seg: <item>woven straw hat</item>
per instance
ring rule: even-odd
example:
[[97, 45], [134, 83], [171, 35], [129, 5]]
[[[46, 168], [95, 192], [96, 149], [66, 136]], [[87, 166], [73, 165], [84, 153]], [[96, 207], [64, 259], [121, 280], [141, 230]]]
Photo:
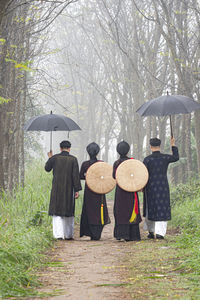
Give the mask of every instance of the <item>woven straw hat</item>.
[[135, 192], [140, 190], [147, 184], [148, 178], [148, 171], [146, 167], [141, 161], [134, 159], [128, 159], [120, 164], [116, 172], [116, 180], [118, 185], [124, 190], [130, 192]]
[[86, 182], [89, 188], [94, 192], [100, 194], [105, 194], [109, 192], [115, 187], [116, 183], [115, 179], [113, 179], [112, 174], [113, 169], [112, 166], [107, 163], [103, 162], [96, 162], [88, 168], [86, 175]]

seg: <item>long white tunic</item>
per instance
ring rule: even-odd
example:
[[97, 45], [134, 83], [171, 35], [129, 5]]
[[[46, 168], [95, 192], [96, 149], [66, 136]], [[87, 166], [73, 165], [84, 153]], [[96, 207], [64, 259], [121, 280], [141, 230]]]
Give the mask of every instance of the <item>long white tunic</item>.
[[[144, 226], [143, 227], [144, 231], [152, 232], [152, 233], [160, 235], [164, 237], [166, 235], [167, 227], [167, 221], [152, 221], [148, 219], [148, 208], [146, 212], [146, 217], [144, 222]], [[147, 208], [147, 204], [146, 202], [146, 206]]]
[[54, 214], [53, 219], [53, 234], [54, 238], [59, 239], [57, 238], [68, 239], [73, 238], [74, 232], [74, 217], [67, 217], [55, 216]]
[[147, 231], [152, 232], [152, 233], [160, 235], [164, 237], [166, 235], [167, 227], [167, 221], [152, 221], [147, 219], [149, 218], [145, 218], [144, 225], [144, 230]]

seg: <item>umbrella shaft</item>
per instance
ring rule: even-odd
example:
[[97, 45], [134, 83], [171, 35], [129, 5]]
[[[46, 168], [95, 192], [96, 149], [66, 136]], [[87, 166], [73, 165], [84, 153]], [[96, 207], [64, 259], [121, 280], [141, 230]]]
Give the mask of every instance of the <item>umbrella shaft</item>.
[[50, 133], [50, 151], [52, 151], [52, 130]]
[[171, 134], [171, 138], [173, 138], [173, 134], [172, 121], [171, 114], [170, 116], [170, 126]]

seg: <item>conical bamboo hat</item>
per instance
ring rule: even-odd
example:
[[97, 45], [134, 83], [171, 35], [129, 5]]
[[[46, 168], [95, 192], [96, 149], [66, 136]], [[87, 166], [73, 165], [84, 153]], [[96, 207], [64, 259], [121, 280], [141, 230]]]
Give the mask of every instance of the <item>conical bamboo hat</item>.
[[88, 168], [86, 175], [86, 182], [89, 188], [94, 192], [100, 194], [105, 194], [109, 192], [115, 187], [116, 183], [115, 179], [112, 176], [113, 169], [112, 166], [105, 162], [96, 162]]
[[128, 159], [120, 164], [116, 172], [116, 180], [118, 185], [124, 190], [130, 192], [135, 192], [141, 190], [147, 183], [149, 175], [148, 176], [148, 171], [146, 167], [141, 161], [134, 159]]

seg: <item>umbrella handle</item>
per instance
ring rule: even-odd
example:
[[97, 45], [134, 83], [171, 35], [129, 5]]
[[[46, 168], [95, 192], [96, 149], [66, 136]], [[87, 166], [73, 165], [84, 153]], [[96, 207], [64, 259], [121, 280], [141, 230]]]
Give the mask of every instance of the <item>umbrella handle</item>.
[[173, 138], [173, 134], [172, 123], [172, 119], [170, 114], [169, 118], [170, 116], [170, 128], [171, 134], [171, 138]]

